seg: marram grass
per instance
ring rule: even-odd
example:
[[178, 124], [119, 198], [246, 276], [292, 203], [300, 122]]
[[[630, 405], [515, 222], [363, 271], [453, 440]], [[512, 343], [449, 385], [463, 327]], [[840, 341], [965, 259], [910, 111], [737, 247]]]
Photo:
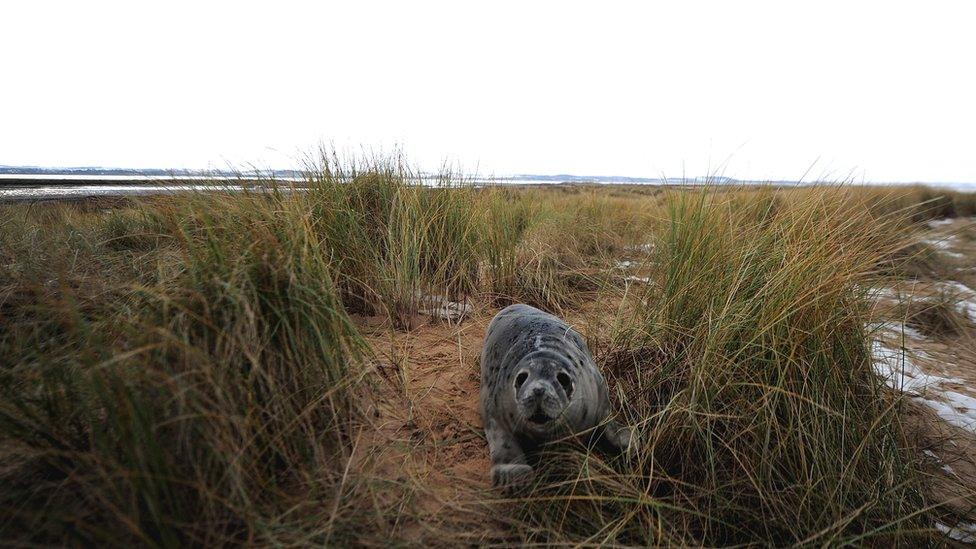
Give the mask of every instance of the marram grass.
[[740, 196], [692, 192], [669, 193], [666, 203], [667, 225], [653, 237], [651, 281], [620, 320], [602, 360], [614, 386], [622, 418], [638, 427], [638, 449], [631, 461], [603, 462], [601, 455], [574, 451], [555, 455], [563, 471], [527, 498], [518, 514], [529, 542], [646, 545], [734, 545], [758, 543], [776, 545], [833, 545], [845, 543], [920, 543], [928, 524], [916, 461], [906, 444], [898, 422], [897, 403], [874, 375], [865, 330], [867, 311], [856, 288], [871, 281], [877, 260], [901, 244], [892, 223], [846, 207], [842, 191], [827, 189], [754, 195], [744, 202]]
[[[425, 540], [513, 543], [649, 545], [805, 545], [926, 543], [940, 502], [927, 499], [918, 459], [899, 422], [900, 402], [872, 374], [863, 288], [889, 273], [891, 261], [906, 249], [904, 226], [927, 218], [931, 203], [964, 214], [970, 197], [841, 187], [781, 191], [746, 189], [683, 191], [476, 189], [446, 175], [435, 189], [416, 184], [417, 176], [394, 158], [353, 168], [324, 160], [299, 192], [280, 185], [272, 192], [221, 192], [105, 204], [0, 205], [0, 533], [0, 539], [17, 544], [204, 545], [375, 545], [417, 542], [403, 525], [420, 488], [370, 466], [363, 440], [375, 440], [367, 413], [379, 375], [353, 316], [381, 316], [395, 329], [407, 328], [424, 295], [440, 295], [490, 308], [521, 300], [555, 311], [602, 310], [609, 335], [598, 353], [621, 417], [636, 427], [638, 449], [630, 459], [612, 460], [582, 448], [553, 447], [541, 484], [515, 500], [489, 496], [489, 527], [461, 522], [425, 526]], [[643, 260], [646, 283], [623, 282], [617, 260], [622, 256]], [[469, 507], [485, 511], [484, 493], [472, 493]]]

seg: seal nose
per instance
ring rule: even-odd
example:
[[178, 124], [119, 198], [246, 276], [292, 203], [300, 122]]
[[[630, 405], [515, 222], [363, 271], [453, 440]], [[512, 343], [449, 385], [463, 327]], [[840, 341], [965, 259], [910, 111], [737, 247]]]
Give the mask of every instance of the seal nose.
[[538, 387], [538, 386], [533, 388], [533, 396], [539, 397], [543, 395], [545, 391], [543, 387]]

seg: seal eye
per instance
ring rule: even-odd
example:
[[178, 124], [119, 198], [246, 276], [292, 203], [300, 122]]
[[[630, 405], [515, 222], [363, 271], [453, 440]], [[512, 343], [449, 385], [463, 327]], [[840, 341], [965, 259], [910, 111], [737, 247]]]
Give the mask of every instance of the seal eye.
[[515, 380], [515, 389], [518, 390], [523, 385], [529, 375], [525, 372], [520, 372], [517, 376]]
[[562, 387], [565, 393], [567, 398], [571, 398], [573, 391], [573, 385], [571, 380], [569, 376], [564, 372], [560, 372], [557, 376], [557, 380]]

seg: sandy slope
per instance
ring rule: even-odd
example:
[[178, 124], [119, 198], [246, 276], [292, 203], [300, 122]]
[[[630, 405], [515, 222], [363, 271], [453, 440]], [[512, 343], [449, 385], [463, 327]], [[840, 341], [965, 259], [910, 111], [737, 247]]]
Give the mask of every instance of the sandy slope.
[[[963, 516], [976, 507], [976, 288], [976, 224], [973, 219], [932, 221], [922, 235], [923, 241], [936, 250], [946, 270], [942, 280], [907, 280], [899, 282], [895, 287], [878, 289], [877, 304], [880, 314], [889, 321], [877, 331], [875, 344], [876, 370], [888, 379], [889, 386], [908, 395], [911, 404], [905, 418], [909, 434], [930, 459], [929, 471], [932, 475], [931, 494], [938, 501], [950, 500], [952, 506]], [[911, 325], [905, 325], [899, 313], [905, 303], [932, 299], [938, 296], [948, 297], [963, 323], [958, 334], [925, 334]], [[955, 540], [976, 544], [976, 525], [965, 523], [953, 527], [937, 525]], [[969, 490], [961, 490], [950, 479], [962, 480]]]

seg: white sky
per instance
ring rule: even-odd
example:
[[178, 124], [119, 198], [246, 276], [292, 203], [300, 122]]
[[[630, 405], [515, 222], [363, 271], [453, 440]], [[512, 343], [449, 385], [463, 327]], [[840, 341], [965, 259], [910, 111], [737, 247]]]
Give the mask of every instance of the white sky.
[[650, 176], [717, 173], [745, 179], [797, 179], [813, 165], [808, 177], [878, 181], [976, 181], [976, 2], [670, 2], [361, 2], [49, 2], [5, 1], [0, 10], [0, 164], [15, 165], [224, 168], [229, 166], [288, 167], [322, 141], [347, 150], [403, 148], [414, 163], [430, 170], [447, 161], [483, 175], [521, 173]]

